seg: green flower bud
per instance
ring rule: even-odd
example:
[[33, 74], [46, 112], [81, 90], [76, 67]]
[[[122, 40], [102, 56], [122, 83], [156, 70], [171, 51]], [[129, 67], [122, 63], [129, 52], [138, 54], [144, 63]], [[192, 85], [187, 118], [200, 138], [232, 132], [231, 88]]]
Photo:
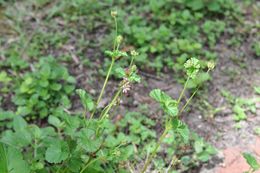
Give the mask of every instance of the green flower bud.
[[120, 34], [119, 36], [117, 36], [116, 40], [117, 44], [120, 44], [122, 42], [123, 38]]
[[111, 15], [112, 17], [116, 17], [117, 15], [117, 11], [111, 11]]
[[133, 50], [129, 53], [133, 56], [138, 56], [140, 54], [134, 50]]
[[137, 70], [137, 66], [135, 65], [134, 64], [131, 68], [131, 72], [136, 72]]
[[186, 72], [189, 77], [193, 79], [194, 79], [199, 71], [200, 67], [199, 60], [195, 58], [190, 58], [192, 59], [187, 60], [185, 64], [184, 65], [185, 69], [186, 67]]
[[215, 63], [211, 61], [210, 60], [207, 64], [209, 70], [213, 70], [215, 66]]

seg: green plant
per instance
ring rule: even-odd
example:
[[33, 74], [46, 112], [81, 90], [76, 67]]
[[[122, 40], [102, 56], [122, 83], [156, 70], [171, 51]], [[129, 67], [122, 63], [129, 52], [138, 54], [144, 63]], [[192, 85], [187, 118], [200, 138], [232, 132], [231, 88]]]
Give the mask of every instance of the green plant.
[[69, 108], [71, 105], [69, 97], [74, 90], [75, 86], [75, 79], [69, 75], [68, 71], [65, 67], [61, 65], [52, 57], [42, 57], [39, 63], [35, 64], [35, 68], [34, 71], [24, 74], [23, 78], [21, 82], [15, 92], [15, 95], [12, 99], [14, 103], [18, 106], [16, 114], [23, 116], [29, 116], [34, 119], [38, 116], [43, 118], [51, 114], [55, 114], [55, 110]]
[[260, 56], [260, 43], [259, 42], [255, 42], [254, 44], [253, 42], [252, 49], [257, 56]]
[[247, 162], [250, 166], [250, 170], [245, 173], [252, 173], [258, 170], [259, 170], [260, 166], [260, 165], [257, 161], [255, 157], [249, 153], [243, 153], [243, 156]]
[[[190, 132], [186, 124], [179, 119], [180, 116], [183, 112], [194, 96], [197, 92], [199, 88], [198, 86], [197, 88], [184, 105], [179, 112], [179, 104], [181, 100], [182, 99], [188, 83], [190, 79], [194, 79], [198, 73], [200, 68], [199, 60], [195, 58], [190, 58], [184, 65], [188, 77], [184, 85], [184, 87], [177, 101], [173, 99], [165, 93], [158, 89], [156, 89], [150, 92], [150, 96], [158, 102], [159, 102], [162, 109], [166, 115], [165, 120], [165, 124], [163, 133], [162, 133], [157, 142], [154, 148], [147, 158], [145, 162], [144, 166], [141, 172], [144, 173], [153, 159], [155, 157], [160, 146], [170, 130], [174, 130], [173, 131], [181, 136], [184, 142], [186, 142], [189, 140]], [[168, 168], [166, 169], [170, 169], [172, 165], [175, 165], [176, 157], [173, 156]], [[214, 68], [214, 64], [212, 63], [208, 63], [208, 72]]]
[[[151, 92], [150, 96], [159, 102], [166, 114], [165, 129], [161, 137], [157, 141], [155, 132], [151, 128], [156, 124], [151, 120], [137, 113], [128, 113], [125, 117], [114, 124], [111, 111], [118, 103], [120, 98], [131, 89], [133, 83], [140, 82], [140, 78], [137, 74], [137, 68], [134, 61], [138, 54], [135, 50], [130, 51], [131, 59], [128, 68], [118, 67], [115, 71], [119, 79], [121, 79], [117, 90], [109, 103], [99, 111], [97, 107], [105, 91], [113, 66], [123, 57], [128, 57], [127, 53], [119, 50], [122, 38], [117, 32], [117, 27], [116, 12], [110, 12], [115, 21], [116, 29], [113, 50], [104, 52], [111, 58], [111, 64], [109, 68], [102, 89], [95, 103], [93, 97], [83, 89], [76, 90], [82, 103], [84, 110], [81, 117], [77, 114], [73, 116], [63, 110], [71, 104], [67, 96], [73, 91], [75, 82], [74, 78], [69, 75], [65, 67], [58, 65], [55, 59], [51, 57], [41, 58], [39, 63], [35, 65], [35, 71], [25, 74], [22, 82], [13, 99], [18, 106], [17, 115], [5, 113], [6, 115], [4, 119], [13, 119], [11, 123], [12, 130], [7, 130], [1, 134], [1, 146], [0, 151], [3, 155], [2, 163], [4, 172], [11, 169], [13, 173], [42, 172], [105, 172], [114, 172], [115, 170], [119, 172], [127, 172], [128, 169], [132, 169], [131, 163], [137, 164], [135, 159], [140, 160], [148, 154], [149, 155], [143, 169], [143, 173], [156, 154], [159, 147], [164, 141], [167, 134], [173, 129], [174, 134], [180, 137], [179, 141], [183, 141], [187, 144], [190, 140], [190, 133], [188, 127], [178, 118], [197, 91], [192, 96], [180, 111], [178, 107], [188, 83], [189, 79], [195, 79], [200, 67], [199, 61], [195, 58], [191, 58], [184, 64], [187, 71], [188, 78], [178, 100], [173, 99], [161, 90], [156, 89]], [[202, 161], [206, 161], [213, 152], [207, 151], [207, 146], [201, 139], [196, 138], [194, 144], [197, 158]], [[28, 124], [21, 115], [25, 116], [30, 115], [32, 116], [38, 113], [42, 118], [48, 116], [48, 125], [42, 128], [34, 124]], [[139, 151], [147, 151], [147, 153], [142, 152], [139, 158], [135, 157], [135, 146], [138, 146]], [[11, 158], [16, 162], [5, 162]], [[128, 134], [122, 133], [126, 130], [130, 130]], [[212, 64], [207, 68], [213, 69]], [[170, 165], [176, 164], [172, 160]]]
[[249, 111], [253, 113], [256, 113], [256, 109], [255, 105], [258, 100], [259, 100], [258, 98], [254, 99], [253, 98], [251, 99], [237, 98], [230, 93], [230, 92], [223, 90], [222, 89], [222, 94], [232, 106], [232, 110], [234, 114], [234, 120], [238, 122], [244, 120], [248, 119], [247, 118], [246, 112]]
[[254, 130], [255, 134], [259, 136], [260, 136], [260, 127], [256, 127]]
[[0, 91], [4, 93], [8, 92], [10, 87], [10, 81], [12, 80], [11, 77], [9, 77], [7, 73], [4, 71], [0, 71], [0, 81], [1, 89]]

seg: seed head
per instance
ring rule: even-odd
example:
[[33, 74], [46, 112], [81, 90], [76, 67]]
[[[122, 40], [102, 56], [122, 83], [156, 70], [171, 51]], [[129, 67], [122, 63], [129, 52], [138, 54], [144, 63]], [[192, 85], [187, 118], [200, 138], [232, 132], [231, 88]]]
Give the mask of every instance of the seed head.
[[136, 72], [137, 70], [137, 66], [135, 65], [134, 64], [131, 68], [131, 72]]
[[134, 50], [133, 50], [129, 53], [133, 56], [138, 56], [140, 54]]
[[209, 70], [213, 70], [215, 66], [215, 63], [211, 61], [210, 60], [207, 64]]
[[122, 42], [123, 38], [121, 35], [118, 35], [116, 39], [117, 44], [120, 44]]
[[195, 58], [190, 58], [192, 59], [187, 60], [185, 64], [184, 65], [185, 69], [186, 67], [187, 74], [190, 78], [194, 79], [199, 71], [200, 67], [199, 60]]
[[124, 95], [125, 94], [129, 93], [127, 92], [130, 91], [131, 87], [129, 80], [126, 78], [124, 78], [123, 81], [123, 85], [122, 86]]
[[117, 15], [117, 11], [111, 11], [111, 15], [112, 17], [116, 17]]

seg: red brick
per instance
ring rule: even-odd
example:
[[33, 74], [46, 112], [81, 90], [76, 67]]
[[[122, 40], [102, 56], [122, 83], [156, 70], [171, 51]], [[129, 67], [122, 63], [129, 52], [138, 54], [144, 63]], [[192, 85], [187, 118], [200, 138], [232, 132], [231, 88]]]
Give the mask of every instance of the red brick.
[[[250, 167], [249, 166], [246, 161], [242, 156], [243, 150], [237, 147], [231, 147], [229, 148], [228, 148], [223, 151], [224, 155], [224, 159], [223, 166], [218, 167], [215, 172], [216, 173], [243, 173], [249, 170]], [[260, 141], [259, 138], [255, 146], [254, 147], [255, 152], [259, 152], [259, 148]], [[260, 169], [259, 171], [255, 172], [256, 173], [260, 173]], [[257, 145], [258, 147], [256, 147]]]
[[258, 155], [260, 158], [260, 138], [258, 138], [260, 137], [256, 138], [256, 142], [254, 146], [253, 145], [253, 150], [257, 156]]

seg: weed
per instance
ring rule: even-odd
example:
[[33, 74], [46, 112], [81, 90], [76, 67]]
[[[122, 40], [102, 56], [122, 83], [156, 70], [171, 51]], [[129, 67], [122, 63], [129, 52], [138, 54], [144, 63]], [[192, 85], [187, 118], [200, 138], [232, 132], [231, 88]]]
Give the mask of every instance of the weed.
[[258, 99], [249, 99], [237, 98], [232, 95], [228, 91], [222, 90], [222, 94], [233, 107], [232, 108], [233, 114], [234, 112], [234, 120], [238, 122], [242, 120], [246, 120], [247, 118], [246, 112], [249, 111], [253, 113], [256, 113], [256, 109], [255, 105]]
[[[63, 109], [70, 107], [69, 95], [74, 91], [75, 83], [75, 79], [70, 75], [65, 67], [58, 64], [54, 58], [50, 57], [41, 58], [39, 63], [35, 64], [33, 71], [25, 74], [19, 88], [15, 91], [14, 102], [18, 107], [16, 114], [5, 112], [5, 119], [12, 119], [11, 124], [11, 129], [6, 130], [2, 133], [0, 149], [1, 155], [1, 163], [4, 173], [11, 169], [13, 173], [43, 172], [77, 172], [81, 173], [90, 172], [127, 172], [136, 168], [138, 172], [145, 172], [154, 158], [158, 169], [164, 169], [161, 165], [167, 166], [166, 171], [168, 171], [175, 167], [179, 159], [176, 154], [183, 144], [194, 147], [194, 158], [182, 157], [180, 162], [187, 167], [194, 162], [203, 162], [208, 160], [216, 151], [212, 147], [197, 136], [191, 134], [186, 124], [179, 119], [181, 115], [190, 102], [198, 90], [201, 84], [199, 84], [194, 92], [181, 109], [179, 106], [189, 81], [195, 79], [199, 73], [202, 64], [195, 58], [188, 58], [184, 65], [188, 77], [178, 100], [172, 98], [164, 92], [159, 89], [155, 89], [150, 92], [150, 96], [159, 103], [165, 114], [164, 118], [165, 128], [158, 140], [154, 129], [156, 123], [152, 120], [135, 112], [128, 113], [122, 118], [119, 117], [114, 120], [113, 113], [110, 111], [115, 108], [126, 93], [128, 93], [134, 83], [138, 83], [141, 79], [138, 74], [137, 66], [135, 64], [135, 60], [139, 57], [137, 52], [133, 50], [130, 53], [120, 50], [124, 38], [118, 34], [117, 23], [117, 13], [114, 11], [110, 13], [114, 20], [116, 28], [115, 36], [112, 47], [112, 51], [105, 51], [105, 54], [110, 57], [111, 61], [100, 93], [96, 100], [86, 91], [82, 89], [77, 89], [76, 92], [79, 96], [84, 110], [81, 114], [73, 114]], [[99, 110], [98, 105], [104, 94], [114, 65], [123, 59], [127, 59], [130, 56], [128, 68], [117, 67], [115, 72], [120, 80], [118, 87], [110, 101], [105, 107]], [[162, 159], [155, 159], [156, 156], [161, 146], [165, 142], [169, 145], [175, 144], [176, 151], [171, 146], [166, 162]], [[22, 116], [26, 117], [34, 118], [37, 113], [43, 118], [48, 117], [47, 124], [43, 127], [33, 124], [28, 124]], [[214, 64], [208, 62], [207, 69], [207, 73], [214, 68]], [[140, 163], [138, 163], [146, 157], [146, 161], [140, 171]], [[169, 140], [165, 140], [168, 135], [172, 136]]]
[[58, 64], [56, 60], [52, 57], [43, 57], [38, 64], [35, 64], [35, 68], [33, 72], [29, 72], [24, 75], [19, 87], [15, 90], [15, 95], [12, 99], [14, 103], [18, 106], [16, 114], [24, 116], [30, 116], [30, 118], [35, 119], [38, 114], [42, 118], [54, 113], [56, 110], [60, 109], [69, 108], [71, 105], [69, 98], [70, 94], [74, 91], [75, 85], [75, 79], [70, 75], [65, 67]]
[[257, 161], [255, 157], [249, 153], [243, 153], [243, 156], [247, 162], [250, 166], [249, 172], [248, 170], [246, 173], [252, 173], [257, 171], [258, 169], [259, 171], [260, 165]]

